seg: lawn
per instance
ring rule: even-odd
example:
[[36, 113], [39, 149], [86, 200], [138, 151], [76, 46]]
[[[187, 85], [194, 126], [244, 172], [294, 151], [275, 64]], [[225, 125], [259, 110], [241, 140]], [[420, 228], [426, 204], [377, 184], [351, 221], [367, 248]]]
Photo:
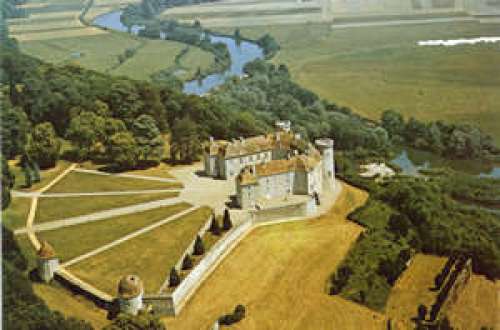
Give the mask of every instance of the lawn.
[[[328, 25], [317, 24], [281, 26], [242, 27], [242, 35], [255, 39], [268, 32], [277, 39], [282, 48], [274, 62], [287, 64], [295, 81], [317, 93], [322, 97], [339, 104], [350, 107], [358, 113], [377, 120], [384, 109], [397, 109], [407, 117], [414, 116], [423, 120], [443, 120], [476, 124], [489, 133], [500, 143], [500, 112], [497, 107], [500, 102], [500, 44], [450, 47], [420, 47], [415, 44], [420, 40], [460, 38], [482, 36], [498, 36], [499, 26], [494, 24], [465, 23], [427, 24], [426, 25], [340, 29], [333, 29]], [[234, 29], [222, 29], [222, 32], [232, 32]]]
[[428, 307], [434, 303], [438, 291], [429, 290], [434, 287], [434, 278], [441, 270], [446, 262], [446, 258], [420, 254], [416, 254], [413, 258], [409, 267], [403, 273], [397, 281], [390, 293], [386, 308], [386, 314], [395, 321], [404, 323], [409, 327], [413, 325], [411, 319], [417, 315], [417, 308], [421, 303]]
[[23, 198], [17, 197], [19, 198], [12, 198], [11, 203], [7, 209], [2, 211], [2, 222], [7, 228], [11, 229], [16, 229], [25, 226], [31, 203], [31, 198]]
[[308, 221], [274, 225], [256, 229], [237, 246], [208, 278], [176, 318], [164, 318], [169, 328], [201, 329], [212, 323], [221, 315], [232, 311], [237, 304], [243, 304], [246, 308], [246, 318], [233, 327], [236, 329], [382, 329], [386, 325], [383, 316], [344, 299], [326, 294], [326, 284], [330, 275], [341, 261], [362, 230], [359, 226], [346, 220], [346, 216], [355, 208], [363, 204], [368, 196], [365, 192], [344, 184], [342, 193], [332, 210], [321, 218]]
[[40, 223], [68, 218], [116, 208], [124, 207], [136, 204], [176, 197], [179, 193], [171, 192], [166, 193], [136, 194], [132, 195], [112, 196], [95, 196], [40, 198], [38, 202], [38, 206], [35, 220], [35, 224]]
[[183, 252], [194, 238], [196, 233], [205, 222], [212, 211], [204, 206], [180, 218], [159, 227], [153, 230], [114, 247], [102, 253], [71, 266], [69, 270], [79, 277], [95, 286], [99, 289], [112, 295], [116, 294], [117, 283], [122, 276], [129, 274], [136, 274], [143, 280], [146, 293], [156, 293], [167, 277], [171, 268], [178, 260]]
[[[60, 260], [64, 262], [88, 252], [122, 237], [128, 234], [180, 212], [190, 207], [186, 202], [174, 205], [142, 212], [73, 226], [65, 227], [55, 230], [39, 232], [36, 236], [41, 240], [47, 240], [54, 248]], [[76, 242], [75, 238], [78, 238]]]
[[29, 188], [25, 188], [25, 177], [21, 167], [18, 165], [18, 160], [9, 161], [9, 167], [11, 171], [15, 176], [15, 184], [14, 189], [18, 190], [33, 191], [37, 190], [42, 188], [48, 184], [66, 169], [69, 167], [69, 163], [62, 161], [57, 162], [56, 166], [52, 168], [40, 171], [40, 177], [41, 179], [39, 183], [35, 183]]
[[47, 191], [51, 193], [92, 192], [127, 191], [128, 190], [150, 190], [159, 189], [182, 188], [180, 183], [163, 182], [131, 178], [127, 178], [115, 176], [97, 175], [97, 174], [78, 172], [72, 172]]

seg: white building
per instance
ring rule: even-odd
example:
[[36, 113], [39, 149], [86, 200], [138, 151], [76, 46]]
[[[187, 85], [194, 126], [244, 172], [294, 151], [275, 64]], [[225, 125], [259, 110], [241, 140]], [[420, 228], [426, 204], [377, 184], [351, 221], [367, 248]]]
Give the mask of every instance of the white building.
[[37, 252], [38, 259], [37, 263], [37, 269], [39, 277], [45, 282], [49, 282], [54, 278], [54, 273], [58, 270], [59, 266], [59, 261], [56, 257], [55, 252], [51, 245], [46, 241], [42, 241], [40, 248]]

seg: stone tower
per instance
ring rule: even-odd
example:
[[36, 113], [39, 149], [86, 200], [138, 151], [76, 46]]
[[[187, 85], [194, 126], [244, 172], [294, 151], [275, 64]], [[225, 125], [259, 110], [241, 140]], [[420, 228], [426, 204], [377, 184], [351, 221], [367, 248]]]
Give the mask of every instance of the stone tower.
[[334, 140], [327, 138], [322, 138], [315, 141], [316, 146], [320, 152], [322, 157], [322, 175], [323, 183], [324, 187], [331, 190], [333, 187], [335, 180], [334, 150]]
[[37, 260], [38, 265], [37, 269], [39, 277], [45, 282], [50, 282], [53, 278], [55, 273], [58, 269], [59, 265], [59, 261], [56, 257], [55, 252], [51, 245], [46, 241], [42, 241], [41, 244], [40, 249], [37, 251], [38, 261]]
[[122, 278], [119, 283], [118, 288], [118, 303], [120, 312], [135, 315], [143, 308], [143, 300], [144, 291], [142, 282], [137, 275], [127, 275]]

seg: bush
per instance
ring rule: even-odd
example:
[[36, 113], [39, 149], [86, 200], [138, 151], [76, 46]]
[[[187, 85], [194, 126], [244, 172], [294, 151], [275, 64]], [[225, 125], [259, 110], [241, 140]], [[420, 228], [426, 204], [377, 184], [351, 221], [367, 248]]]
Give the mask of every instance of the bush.
[[230, 216], [230, 214], [228, 209], [225, 209], [223, 219], [223, 230], [226, 231], [232, 228], [232, 222]]
[[182, 265], [182, 270], [188, 270], [193, 268], [193, 263], [191, 258], [189, 254], [186, 254], [183, 260]]
[[175, 287], [179, 285], [181, 281], [180, 277], [175, 267], [172, 267], [169, 277], [169, 286], [171, 287]]
[[240, 321], [244, 318], [245, 318], [246, 310], [244, 306], [240, 304], [235, 307], [235, 311], [231, 314], [227, 314], [220, 317], [218, 321], [219, 325], [231, 325]]
[[200, 236], [198, 235], [197, 235], [194, 247], [193, 254], [199, 256], [199, 255], [203, 255], [205, 252], [205, 250], [203, 242]]
[[214, 235], [219, 236], [221, 235], [221, 229], [219, 223], [216, 218], [215, 215], [212, 215], [212, 219], [209, 231]]

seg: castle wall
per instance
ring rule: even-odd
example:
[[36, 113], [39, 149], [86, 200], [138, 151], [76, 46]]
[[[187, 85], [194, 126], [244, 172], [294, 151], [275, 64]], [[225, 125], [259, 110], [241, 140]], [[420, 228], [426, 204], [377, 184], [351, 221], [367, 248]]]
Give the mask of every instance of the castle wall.
[[285, 196], [292, 193], [294, 184], [294, 172], [287, 172], [273, 175], [258, 177], [258, 185], [257, 192], [256, 196], [262, 198], [276, 198], [280, 197]]

